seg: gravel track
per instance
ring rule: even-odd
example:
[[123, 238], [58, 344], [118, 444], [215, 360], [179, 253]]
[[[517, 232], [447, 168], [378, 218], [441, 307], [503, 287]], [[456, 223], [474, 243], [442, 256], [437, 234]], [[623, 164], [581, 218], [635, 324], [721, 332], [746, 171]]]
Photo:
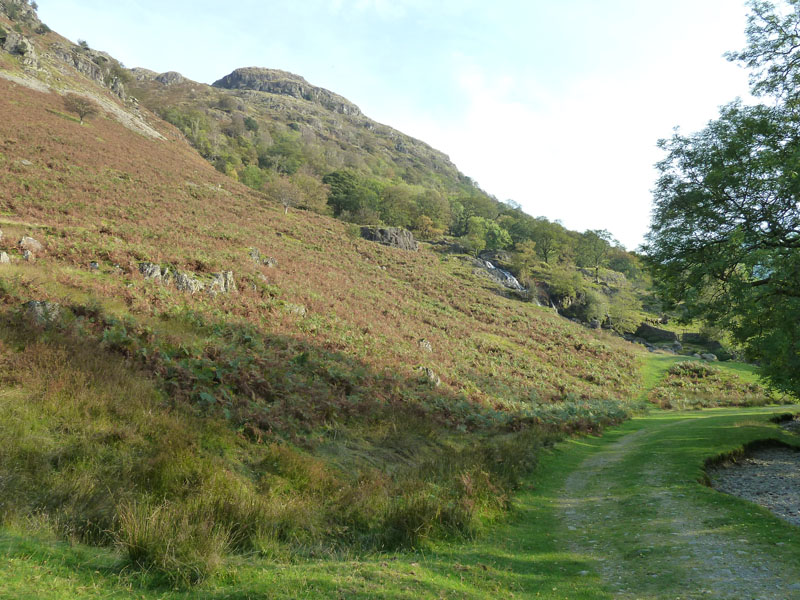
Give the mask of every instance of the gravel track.
[[[668, 428], [679, 427], [684, 421], [672, 422], [631, 433], [586, 459], [568, 478], [562, 492], [562, 512], [570, 533], [570, 543], [573, 551], [593, 557], [615, 599], [664, 598], [687, 600], [704, 598], [781, 600], [800, 599], [800, 575], [782, 563], [779, 556], [751, 547], [746, 540], [723, 534], [708, 525], [717, 515], [711, 508], [693, 503], [687, 495], [664, 483], [671, 464], [657, 457], [643, 462], [649, 466], [641, 473], [633, 495], [619, 484], [632, 474], [626, 460], [641, 452], [653, 452], [645, 446], [651, 438]], [[646, 514], [654, 516], [641, 522], [625, 522], [626, 504], [643, 507]]]

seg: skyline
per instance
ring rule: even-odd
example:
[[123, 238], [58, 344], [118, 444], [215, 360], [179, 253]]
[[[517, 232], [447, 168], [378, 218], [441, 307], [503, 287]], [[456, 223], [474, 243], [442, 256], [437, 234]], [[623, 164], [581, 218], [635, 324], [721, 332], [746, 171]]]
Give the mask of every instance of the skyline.
[[515, 200], [527, 213], [559, 221], [572, 230], [607, 229], [628, 248], [635, 249], [647, 229], [656, 174], [653, 165], [662, 156], [655, 143], [679, 125], [684, 132], [694, 131], [716, 116], [718, 106], [747, 95], [747, 72], [723, 58], [722, 53], [744, 47], [745, 5], [724, 0], [705, 0], [698, 6], [687, 0], [675, 0], [668, 9], [628, 0], [548, 2], [498, 2], [489, 7], [473, 0], [426, 3], [419, 0], [309, 0], [303, 3], [242, 1], [232, 10], [215, 2], [178, 0], [163, 6], [151, 0], [121, 0], [111, 5], [95, 0], [40, 0], [39, 15], [51, 28], [72, 40], [85, 39], [94, 48], [106, 51], [129, 67], [179, 71], [188, 78], [209, 84], [239, 67], [258, 66], [291, 71], [354, 102], [369, 117], [415, 137], [448, 154], [459, 169], [500, 200]]

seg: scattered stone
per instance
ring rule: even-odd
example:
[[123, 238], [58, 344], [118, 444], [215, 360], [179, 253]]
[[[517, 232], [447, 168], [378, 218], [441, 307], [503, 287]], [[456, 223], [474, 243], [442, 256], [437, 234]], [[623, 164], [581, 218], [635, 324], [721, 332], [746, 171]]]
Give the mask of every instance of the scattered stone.
[[143, 275], [145, 279], [149, 279], [161, 281], [162, 275], [160, 265], [154, 263], [148, 262], [139, 263], [139, 272]]
[[439, 387], [441, 384], [441, 380], [438, 376], [433, 370], [428, 367], [420, 366], [417, 370], [420, 374], [423, 380], [426, 381], [436, 387]]
[[302, 317], [306, 315], [307, 311], [306, 307], [304, 305], [288, 303], [284, 303], [283, 307], [284, 311], [291, 314], [295, 314]]
[[95, 270], [99, 270], [99, 263], [95, 261], [91, 261], [89, 265], [90, 270], [97, 271]]
[[61, 308], [59, 304], [46, 301], [29, 301], [23, 305], [26, 315], [38, 325], [46, 325], [52, 323], [60, 316]]
[[4, 252], [0, 252], [0, 264], [8, 264], [11, 262], [9, 256], [6, 252], [2, 251]]
[[421, 348], [425, 351], [431, 353], [433, 350], [431, 342], [426, 339], [420, 339], [418, 343], [420, 347]]
[[28, 262], [32, 262], [36, 259], [35, 258], [34, 254], [29, 250], [24, 250], [23, 253], [23, 260], [27, 261]]
[[783, 519], [800, 526], [800, 451], [785, 447], [772, 447], [754, 450], [734, 463], [708, 469], [708, 474], [714, 488], [732, 495], [751, 501], [764, 507]]
[[406, 229], [393, 227], [386, 228], [370, 227], [361, 227], [361, 235], [364, 239], [380, 243], [389, 246], [411, 251], [417, 251], [419, 246], [412, 233]]
[[249, 254], [254, 263], [257, 264], [264, 265], [270, 268], [274, 268], [278, 265], [278, 261], [271, 257], [266, 257], [261, 255], [260, 251], [256, 248], [251, 248]]
[[23, 236], [19, 242], [18, 245], [21, 250], [26, 250], [34, 254], [41, 252], [43, 248], [42, 244], [33, 238], [29, 236]]

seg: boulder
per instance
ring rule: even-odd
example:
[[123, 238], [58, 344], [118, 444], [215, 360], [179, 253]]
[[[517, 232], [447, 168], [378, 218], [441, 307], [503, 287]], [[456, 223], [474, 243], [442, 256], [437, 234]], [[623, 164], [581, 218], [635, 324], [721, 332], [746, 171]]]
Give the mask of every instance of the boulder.
[[365, 239], [383, 244], [389, 246], [412, 251], [418, 251], [418, 244], [411, 232], [405, 229], [392, 227], [387, 228], [367, 227], [361, 227], [361, 236]]
[[420, 339], [418, 343], [421, 349], [429, 353], [433, 351], [432, 345], [431, 342], [426, 339]]
[[154, 263], [148, 262], [140, 262], [139, 265], [139, 272], [143, 275], [145, 279], [150, 279], [154, 280], [161, 281], [162, 275], [160, 265]]
[[422, 380], [427, 382], [435, 387], [439, 387], [441, 384], [441, 380], [436, 374], [433, 370], [428, 367], [420, 366], [417, 370], [420, 375]]
[[678, 338], [677, 333], [655, 327], [646, 323], [642, 323], [637, 329], [634, 335], [652, 343], [663, 342], [677, 342]]
[[705, 344], [709, 341], [707, 337], [703, 334], [699, 333], [684, 333], [681, 337], [681, 341], [684, 343], [697, 344], [701, 345]]
[[676, 341], [672, 343], [671, 349], [675, 352], [680, 352], [683, 348], [682, 344], [678, 341]]
[[27, 250], [23, 250], [23, 260], [28, 262], [32, 262], [36, 259], [34, 255], [31, 251], [26, 249]]
[[589, 328], [594, 329], [600, 329], [601, 325], [600, 321], [597, 319], [592, 319], [589, 323]]
[[283, 307], [284, 311], [290, 314], [294, 314], [302, 317], [306, 315], [307, 311], [306, 307], [304, 305], [288, 303], [284, 303]]
[[237, 287], [233, 275], [233, 271], [222, 271], [224, 272], [214, 274], [211, 282], [208, 288], [209, 293], [213, 294], [220, 293], [228, 294], [237, 291]]
[[32, 321], [39, 325], [47, 325], [57, 320], [61, 312], [61, 308], [59, 304], [46, 301], [29, 301], [23, 305], [25, 313]]
[[33, 238], [29, 236], [25, 236], [21, 238], [18, 244], [19, 248], [24, 251], [26, 250], [34, 254], [41, 252], [43, 248], [42, 244]]
[[701, 358], [706, 361], [710, 362], [714, 362], [718, 360], [718, 358], [715, 354], [709, 353], [703, 353], [705, 354], [701, 354]]
[[0, 252], [0, 264], [9, 264], [10, 262], [10, 258], [9, 256], [6, 252], [2, 251], [4, 252]]

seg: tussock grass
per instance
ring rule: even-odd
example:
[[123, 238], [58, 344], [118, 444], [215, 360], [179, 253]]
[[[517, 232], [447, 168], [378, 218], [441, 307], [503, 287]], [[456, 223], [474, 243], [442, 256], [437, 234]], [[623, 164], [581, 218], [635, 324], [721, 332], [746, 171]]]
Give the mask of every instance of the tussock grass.
[[725, 406], [762, 406], [774, 402], [772, 395], [766, 388], [759, 384], [741, 377], [736, 370], [724, 368], [700, 361], [682, 361], [674, 364], [668, 369], [664, 378], [649, 394], [650, 401], [665, 409], [694, 409]]

